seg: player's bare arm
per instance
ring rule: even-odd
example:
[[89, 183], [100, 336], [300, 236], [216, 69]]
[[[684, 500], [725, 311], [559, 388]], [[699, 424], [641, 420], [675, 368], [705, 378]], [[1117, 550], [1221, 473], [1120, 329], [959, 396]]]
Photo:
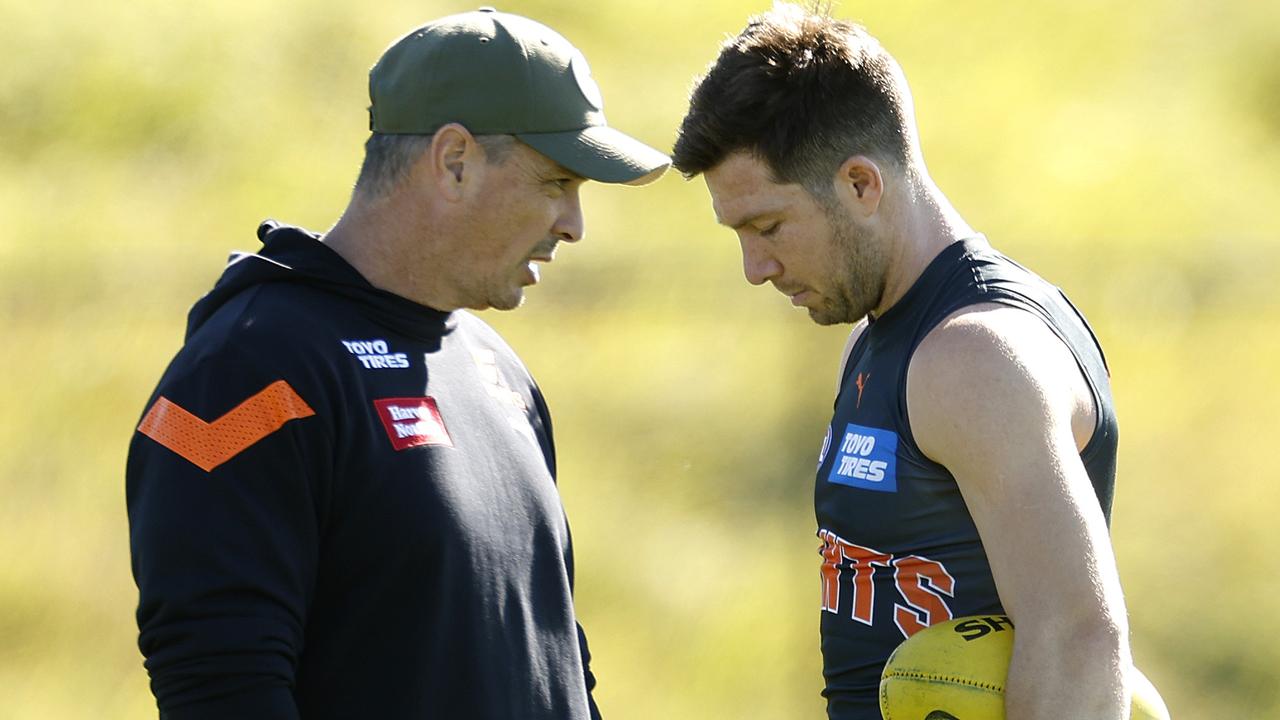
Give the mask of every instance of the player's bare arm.
[[1130, 664], [1125, 608], [1106, 523], [1079, 455], [1092, 433], [1096, 414], [1092, 395], [1070, 351], [1044, 323], [1027, 311], [984, 304], [960, 311], [931, 331], [915, 353], [908, 372], [907, 401], [911, 427], [920, 449], [953, 473], [983, 541], [1001, 601], [1018, 626], [1005, 694], [1008, 720], [1081, 718], [1091, 720], [1127, 718], [1129, 701], [1123, 675]]

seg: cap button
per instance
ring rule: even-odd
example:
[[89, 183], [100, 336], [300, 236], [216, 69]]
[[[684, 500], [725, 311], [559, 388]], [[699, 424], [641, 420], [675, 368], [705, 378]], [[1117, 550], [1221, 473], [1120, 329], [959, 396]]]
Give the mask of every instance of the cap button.
[[483, 6], [478, 9], [479, 12], [488, 12], [490, 13], [497, 12], [495, 8], [491, 6]]

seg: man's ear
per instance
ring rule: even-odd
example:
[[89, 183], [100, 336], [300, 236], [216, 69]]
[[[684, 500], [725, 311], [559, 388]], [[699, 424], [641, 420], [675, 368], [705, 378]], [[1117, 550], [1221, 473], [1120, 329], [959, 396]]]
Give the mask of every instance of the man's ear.
[[467, 185], [474, 183], [484, 164], [482, 150], [472, 134], [460, 124], [450, 123], [435, 132], [429, 151], [419, 160], [428, 166], [420, 169], [427, 171], [432, 182], [446, 200], [454, 202], [461, 200]]
[[868, 218], [876, 213], [884, 192], [884, 179], [878, 164], [868, 156], [856, 155], [846, 159], [837, 170], [834, 182], [837, 195], [853, 210], [861, 217]]

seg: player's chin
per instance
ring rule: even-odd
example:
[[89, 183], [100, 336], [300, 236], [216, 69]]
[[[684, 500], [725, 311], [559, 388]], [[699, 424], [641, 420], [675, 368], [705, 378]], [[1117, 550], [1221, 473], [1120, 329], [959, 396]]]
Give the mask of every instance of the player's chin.
[[867, 315], [871, 308], [867, 304], [858, 302], [842, 296], [831, 297], [823, 296], [817, 305], [806, 307], [812, 321], [819, 325], [851, 324], [857, 322]]
[[496, 310], [504, 311], [516, 309], [522, 305], [525, 299], [524, 288], [519, 286], [515, 286], [502, 293], [490, 298], [489, 307]]
[[852, 322], [844, 317], [848, 314], [824, 304], [817, 307], [812, 307], [806, 308], [810, 318], [815, 324], [825, 326], [843, 323]]

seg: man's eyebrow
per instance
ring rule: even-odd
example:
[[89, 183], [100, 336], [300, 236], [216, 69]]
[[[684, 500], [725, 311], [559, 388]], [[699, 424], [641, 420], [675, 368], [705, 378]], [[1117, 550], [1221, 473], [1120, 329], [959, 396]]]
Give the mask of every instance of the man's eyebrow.
[[550, 170], [548, 174], [556, 176], [566, 176], [572, 180], [587, 180], [589, 179], [557, 163], [553, 162]]
[[758, 212], [736, 221], [731, 222], [717, 217], [718, 223], [731, 229], [737, 231], [763, 217], [776, 213], [778, 211], [770, 209]]

